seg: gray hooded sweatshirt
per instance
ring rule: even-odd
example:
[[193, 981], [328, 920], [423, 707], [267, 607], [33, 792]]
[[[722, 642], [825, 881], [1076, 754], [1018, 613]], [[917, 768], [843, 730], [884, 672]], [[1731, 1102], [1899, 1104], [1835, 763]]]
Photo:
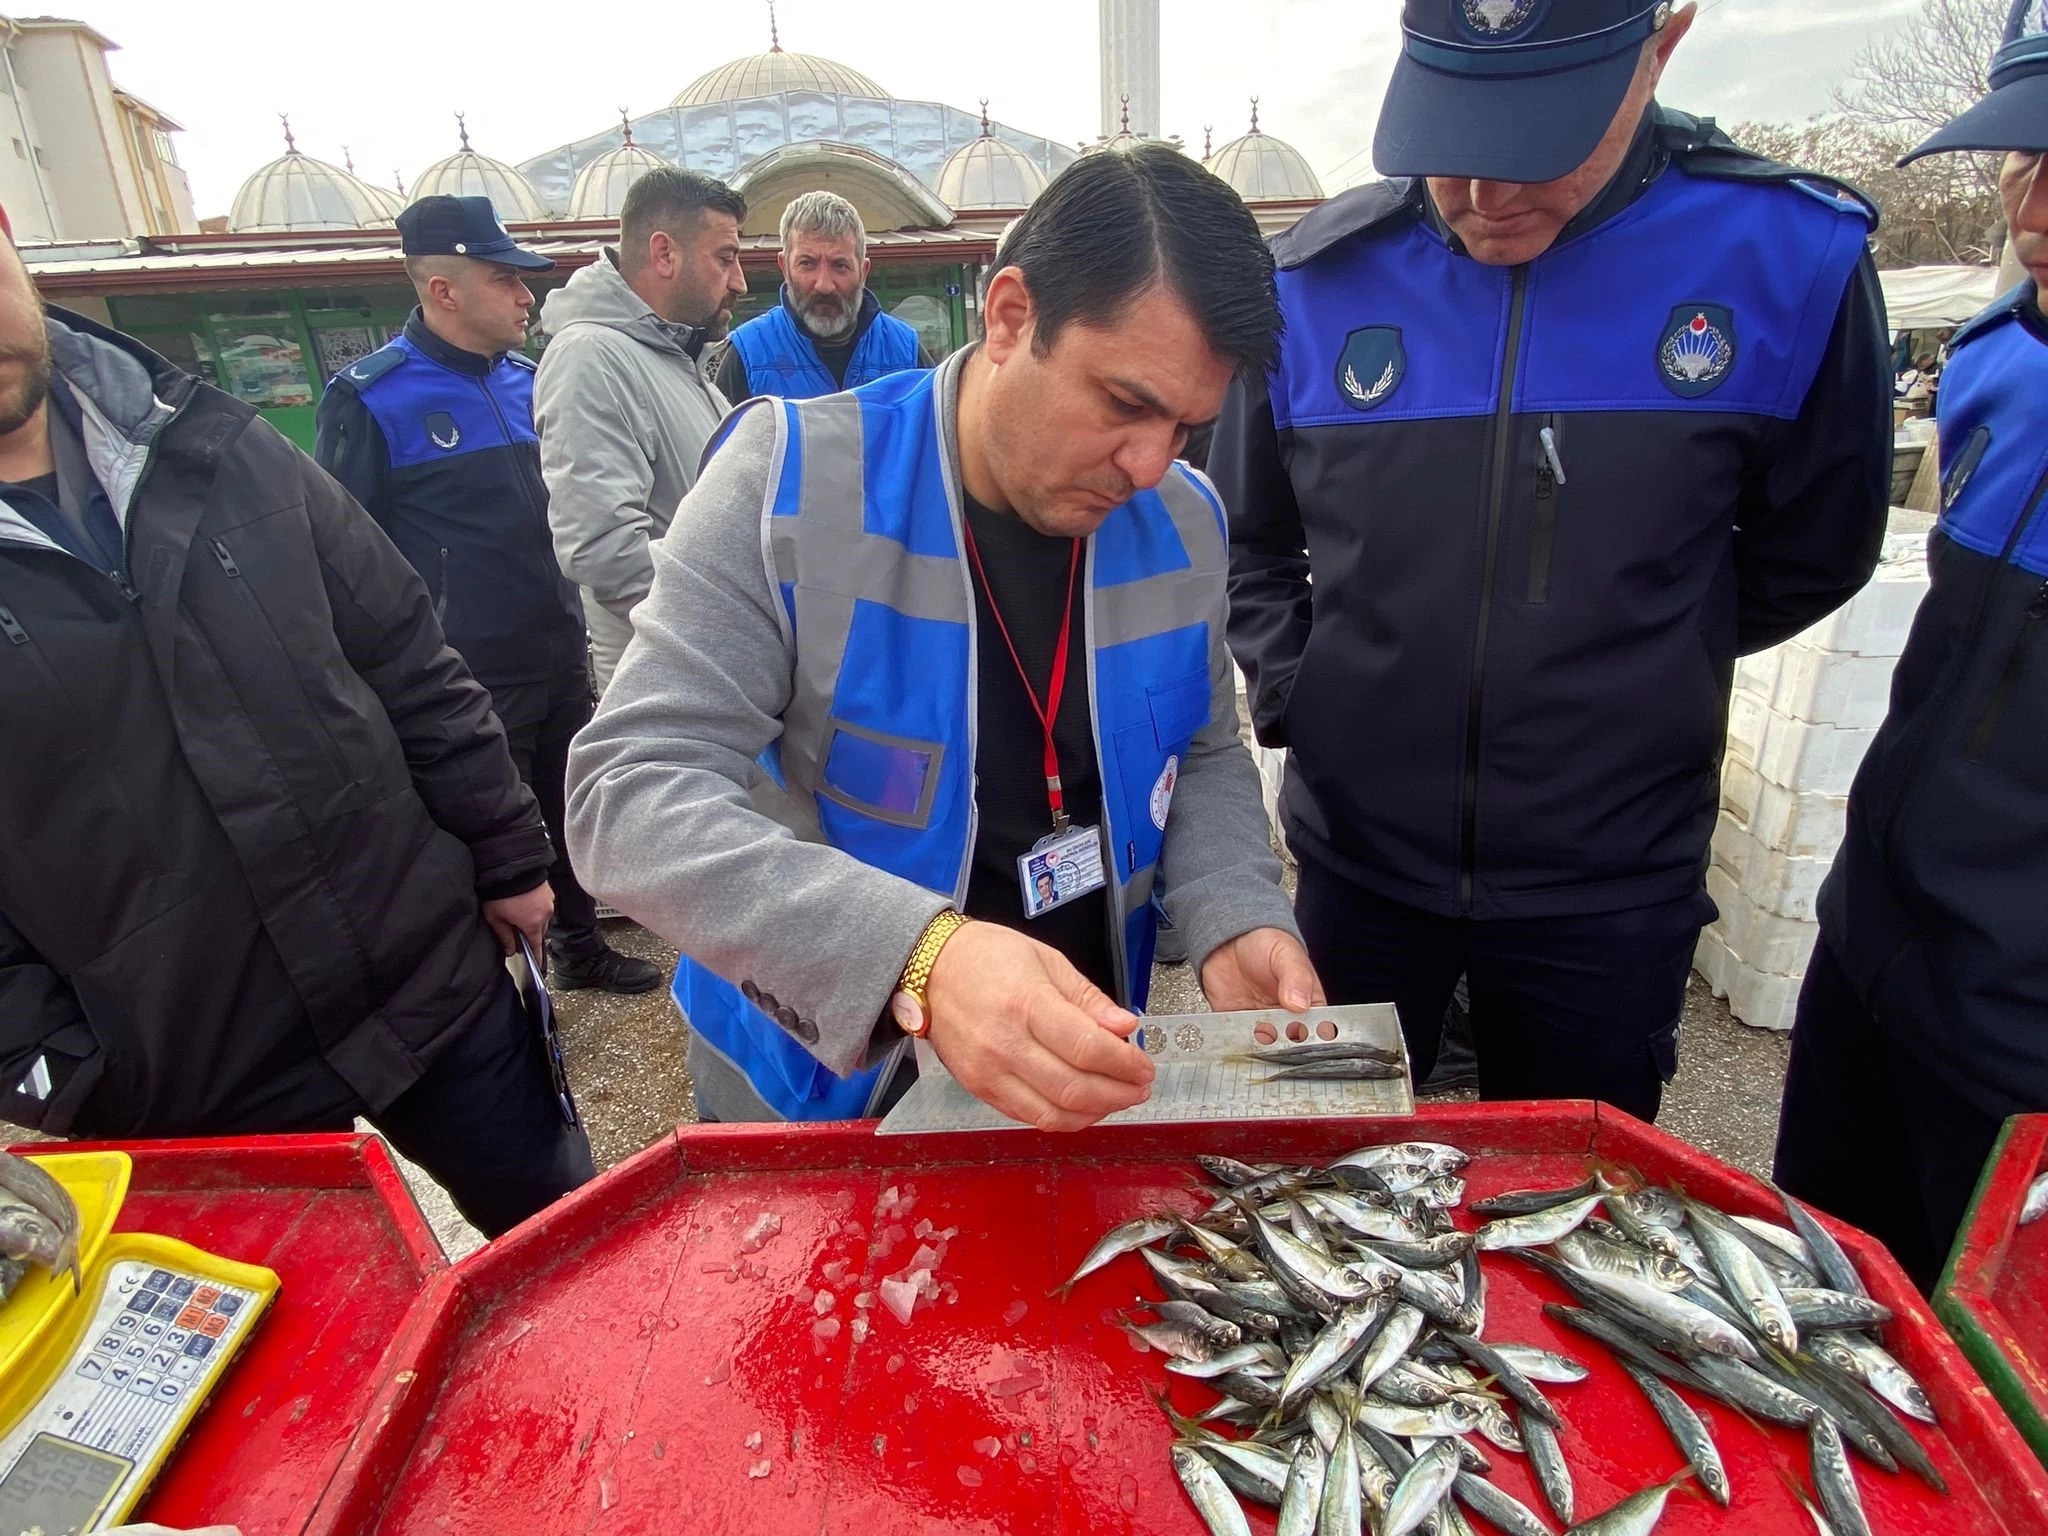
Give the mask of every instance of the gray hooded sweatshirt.
[[705, 445], [729, 407], [698, 362], [699, 331], [662, 320], [620, 275], [614, 251], [607, 249], [600, 260], [580, 270], [544, 301], [540, 318], [550, 338], [537, 373], [533, 400], [555, 549], [562, 571], [581, 588], [599, 689], [606, 686], [631, 633], [630, 615], [652, 583], [651, 542], [662, 537], [695, 477]]

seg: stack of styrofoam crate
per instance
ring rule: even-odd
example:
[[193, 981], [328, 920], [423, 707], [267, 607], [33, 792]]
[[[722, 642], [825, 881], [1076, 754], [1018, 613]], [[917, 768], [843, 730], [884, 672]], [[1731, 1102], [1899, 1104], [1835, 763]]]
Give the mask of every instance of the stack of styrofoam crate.
[[1721, 915], [1700, 937], [1696, 966], [1739, 1019], [1762, 1028], [1790, 1029], [1804, 972], [1818, 932], [1814, 902], [1845, 834], [1847, 797], [1858, 766], [1886, 712], [1892, 673], [1927, 585], [1924, 546], [1932, 518], [1894, 508], [1878, 570], [1870, 584], [1847, 605], [1790, 641], [1739, 662], [1735, 680], [1718, 818], [1706, 886]]
[[1279, 802], [1287, 758], [1286, 750], [1266, 747], [1257, 743], [1251, 728], [1246, 681], [1241, 671], [1233, 668], [1236, 684], [1241, 735], [1249, 748], [1259, 773], [1263, 798], [1274, 843], [1284, 857], [1290, 857], [1281, 828]]

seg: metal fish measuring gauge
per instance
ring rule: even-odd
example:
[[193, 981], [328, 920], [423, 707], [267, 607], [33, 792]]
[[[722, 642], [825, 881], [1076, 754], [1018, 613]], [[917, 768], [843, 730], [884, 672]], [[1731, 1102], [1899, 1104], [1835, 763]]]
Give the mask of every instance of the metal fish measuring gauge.
[[[1197, 1157], [1212, 1198], [1201, 1214], [1141, 1216], [1104, 1234], [1060, 1291], [1135, 1254], [1165, 1295], [1139, 1301], [1123, 1322], [1142, 1346], [1167, 1355], [1166, 1371], [1214, 1394], [1198, 1413], [1177, 1411], [1161, 1382], [1157, 1402], [1173, 1425], [1172, 1466], [1200, 1519], [1217, 1535], [1250, 1531], [1246, 1505], [1269, 1509], [1287, 1536], [1459, 1536], [1486, 1527], [1518, 1536], [1649, 1536], [1676, 1498], [1708, 1498], [1738, 1518], [1744, 1495], [1704, 1418], [1675, 1387], [1749, 1417], [1799, 1428], [1808, 1436], [1807, 1481], [1791, 1491], [1831, 1536], [1868, 1534], [1859, 1478], [1917, 1477], [1942, 1494], [1947, 1488], [1910, 1425], [1936, 1422], [1928, 1396], [1882, 1344], [1889, 1311], [1873, 1300], [1848, 1257], [1811, 1214], [1784, 1196], [1785, 1223], [1734, 1216], [1686, 1194], [1599, 1169], [1572, 1187], [1513, 1191], [1473, 1205], [1476, 1230], [1459, 1226], [1466, 1153], [1443, 1142], [1412, 1141], [1360, 1149], [1317, 1166]], [[1670, 1438], [1672, 1474], [1595, 1511], [1583, 1508], [1559, 1433], [1589, 1372], [1579, 1360], [1487, 1333], [1487, 1267], [1518, 1262], [1550, 1274], [1575, 1301], [1544, 1312], [1619, 1362]], [[1318, 1051], [1316, 1042], [1271, 1042], [1245, 1051], [1252, 1063], [1293, 1068], [1370, 1058]], [[1488, 1475], [1504, 1457], [1524, 1458], [1544, 1508], [1532, 1508]]]

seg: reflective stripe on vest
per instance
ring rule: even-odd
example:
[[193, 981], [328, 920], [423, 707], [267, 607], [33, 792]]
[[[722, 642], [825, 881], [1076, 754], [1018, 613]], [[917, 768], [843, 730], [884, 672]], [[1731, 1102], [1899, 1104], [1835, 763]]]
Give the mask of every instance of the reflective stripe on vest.
[[[764, 554], [796, 654], [792, 693], [770, 766], [788, 792], [784, 823], [960, 904], [971, 868], [977, 706], [975, 609], [960, 541], [961, 516], [953, 410], [963, 357], [935, 371], [899, 374], [847, 395], [745, 407], [776, 411], [777, 439], [763, 528]], [[1161, 485], [1118, 508], [1089, 541], [1086, 566], [1089, 690], [1115, 914], [1112, 950], [1119, 995], [1143, 1007], [1155, 934], [1150, 898], [1172, 786], [1194, 735], [1210, 720], [1212, 644], [1224, 625], [1227, 547], [1221, 508], [1200, 478], [1178, 465]], [[846, 1118], [869, 1104], [886, 1077], [881, 1067], [840, 1080], [733, 988], [684, 958], [675, 993], [693, 1029], [742, 1070], [774, 1110], [792, 1119]]]
[[893, 373], [920, 367], [917, 332], [910, 325], [878, 310], [849, 358], [843, 383], [836, 381], [819, 356], [814, 343], [783, 303], [732, 331], [731, 341], [746, 367], [748, 389], [754, 394], [793, 399], [813, 399], [868, 384]]

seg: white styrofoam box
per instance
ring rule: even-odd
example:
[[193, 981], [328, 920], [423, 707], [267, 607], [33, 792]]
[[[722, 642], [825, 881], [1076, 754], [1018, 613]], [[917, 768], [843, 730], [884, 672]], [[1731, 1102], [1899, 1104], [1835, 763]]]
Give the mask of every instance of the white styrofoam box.
[[1770, 912], [1730, 884], [1724, 872], [1716, 869], [1709, 872], [1708, 889], [1720, 914], [1712, 928], [1726, 947], [1744, 964], [1763, 973], [1801, 978], [1818, 934], [1818, 924], [1813, 919]]
[[1872, 656], [1896, 657], [1901, 653], [1915, 613], [1929, 586], [1923, 562], [1902, 562], [1896, 565], [1880, 566], [1873, 580], [1850, 602], [1797, 637], [1811, 645], [1828, 650]]
[[1742, 827], [1757, 847], [1796, 856], [1832, 859], [1840, 846], [1846, 831], [1847, 795], [1800, 794], [1786, 787], [1759, 781], [1756, 800]]
[[1747, 824], [1755, 820], [1763, 783], [1752, 762], [1737, 758], [1732, 753], [1724, 759], [1721, 786], [1721, 807], [1724, 812]]
[[1795, 719], [1852, 728], [1879, 726], [1886, 714], [1895, 657], [1831, 651], [1797, 638], [1776, 649], [1781, 661], [1776, 688], [1770, 699], [1772, 711]]
[[1726, 759], [1755, 765], [1760, 762], [1764, 742], [1768, 731], [1770, 712], [1769, 695], [1739, 686], [1730, 695]]
[[1711, 842], [1710, 870], [1723, 871], [1736, 888], [1743, 886], [1751, 860], [1763, 851], [1741, 822], [1724, 812], [1717, 819]]
[[1756, 766], [1763, 779], [1801, 794], [1846, 795], [1876, 728], [1843, 728], [1771, 715]]
[[1749, 691], [1768, 703], [1774, 696], [1781, 664], [1781, 645], [1737, 659], [1734, 684], [1736, 689]]
[[1260, 775], [1262, 796], [1270, 823], [1277, 833], [1280, 827], [1279, 798], [1283, 781], [1287, 754], [1284, 750], [1253, 744], [1251, 750]]
[[1702, 933], [1694, 961], [1717, 996], [1726, 998], [1733, 1014], [1748, 1025], [1783, 1032], [1792, 1029], [1801, 982], [1800, 976], [1771, 974], [1754, 969], [1729, 949], [1713, 927]]
[[1741, 883], [1743, 894], [1768, 913], [1811, 920], [1816, 896], [1832, 865], [1832, 858], [1801, 857], [1757, 847], [1746, 861]]

